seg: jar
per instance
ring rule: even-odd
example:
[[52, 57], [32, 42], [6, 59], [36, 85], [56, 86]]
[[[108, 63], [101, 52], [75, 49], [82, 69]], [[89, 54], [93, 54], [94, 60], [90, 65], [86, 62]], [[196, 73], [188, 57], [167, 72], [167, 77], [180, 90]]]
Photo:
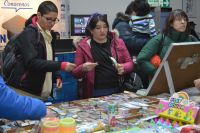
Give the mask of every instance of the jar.
[[67, 118], [61, 119], [60, 122], [60, 133], [75, 133], [76, 131], [76, 124], [75, 119], [68, 117]]
[[48, 118], [43, 118], [41, 121], [41, 133], [59, 133], [60, 132], [59, 123], [59, 119], [54, 117], [50, 118], [52, 117], [46, 117]]

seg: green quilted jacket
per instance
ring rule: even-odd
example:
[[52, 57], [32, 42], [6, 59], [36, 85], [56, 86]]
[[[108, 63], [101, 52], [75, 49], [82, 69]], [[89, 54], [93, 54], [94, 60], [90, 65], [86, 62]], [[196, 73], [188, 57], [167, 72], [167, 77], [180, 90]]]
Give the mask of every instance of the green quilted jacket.
[[[169, 47], [172, 43], [187, 42], [194, 42], [198, 41], [194, 36], [186, 34], [185, 32], [177, 32], [171, 28], [168, 34], [168, 35], [162, 35], [164, 36], [163, 39], [161, 34], [156, 36], [149, 41], [142, 49], [137, 58], [138, 68], [139, 69], [140, 69], [146, 74], [152, 77], [155, 73], [157, 69], [153, 66], [150, 62], [151, 57], [158, 53], [159, 53], [161, 60], [162, 60]], [[157, 51], [162, 50], [159, 52]], [[161, 45], [163, 46], [158, 46]]]

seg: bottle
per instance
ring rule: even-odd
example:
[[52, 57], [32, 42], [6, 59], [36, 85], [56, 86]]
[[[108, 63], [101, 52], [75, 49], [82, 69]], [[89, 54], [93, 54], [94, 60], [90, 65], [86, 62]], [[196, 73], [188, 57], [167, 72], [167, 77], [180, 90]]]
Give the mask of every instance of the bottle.
[[109, 103], [108, 106], [108, 121], [109, 131], [114, 131], [116, 126], [116, 104], [114, 103]]
[[53, 86], [53, 99], [57, 102], [61, 102], [63, 99], [63, 95], [62, 97], [63, 93], [62, 95], [62, 90], [58, 90], [56, 83], [54, 83]]

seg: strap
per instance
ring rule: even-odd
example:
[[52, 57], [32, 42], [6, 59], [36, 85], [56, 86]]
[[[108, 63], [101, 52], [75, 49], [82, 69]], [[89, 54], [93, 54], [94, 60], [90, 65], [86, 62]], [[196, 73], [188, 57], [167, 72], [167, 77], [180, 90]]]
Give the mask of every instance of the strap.
[[165, 35], [163, 33], [161, 39], [159, 43], [159, 47], [157, 53], [159, 56], [160, 54], [160, 53], [163, 47], [163, 43], [165, 38]]
[[114, 43], [114, 48], [116, 56], [116, 60], [118, 63], [118, 54], [116, 49], [116, 45]]
[[38, 44], [40, 40], [40, 32], [38, 28], [32, 24], [30, 24], [26, 27], [25, 26], [25, 30], [27, 28], [31, 28], [31, 29], [35, 30], [36, 34], [36, 44]]

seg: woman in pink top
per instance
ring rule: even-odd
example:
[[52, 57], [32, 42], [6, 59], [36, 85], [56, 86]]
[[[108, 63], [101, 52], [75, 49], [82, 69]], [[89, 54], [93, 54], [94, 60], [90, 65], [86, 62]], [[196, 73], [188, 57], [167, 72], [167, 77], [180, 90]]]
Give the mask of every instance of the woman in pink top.
[[[117, 38], [114, 33], [109, 32], [109, 27], [106, 16], [98, 13], [94, 13], [96, 14], [91, 15], [90, 19], [89, 19], [87, 24], [86, 33], [87, 37], [80, 41], [79, 45], [78, 45], [75, 57], [75, 63], [77, 66], [73, 71], [73, 75], [78, 78], [82, 80], [82, 91], [81, 98], [86, 98], [102, 96], [108, 95], [120, 92], [119, 78], [125, 74], [130, 73], [133, 69], [133, 64], [132, 60], [124, 43], [121, 39]], [[112, 60], [115, 58], [116, 62]]]

